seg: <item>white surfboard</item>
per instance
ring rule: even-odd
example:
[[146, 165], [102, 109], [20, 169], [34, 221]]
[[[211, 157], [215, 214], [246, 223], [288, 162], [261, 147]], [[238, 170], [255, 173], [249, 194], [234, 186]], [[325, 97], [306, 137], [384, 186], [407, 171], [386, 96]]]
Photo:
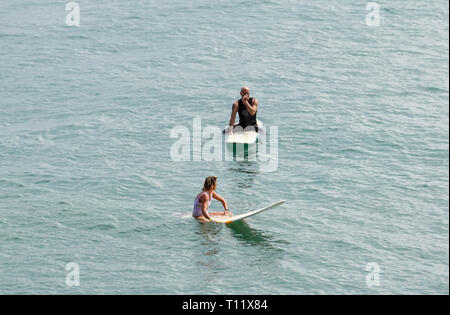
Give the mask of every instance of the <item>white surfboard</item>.
[[231, 134], [227, 135], [226, 139], [226, 143], [229, 144], [235, 144], [233, 143], [240, 144], [252, 144], [256, 143], [258, 137], [258, 133], [254, 131], [244, 131], [242, 132], [234, 132]]
[[[259, 136], [259, 133], [254, 130], [242, 130], [240, 131], [234, 131], [231, 133], [226, 132], [225, 139], [227, 144], [252, 144], [256, 143]], [[258, 128], [263, 128], [263, 124], [258, 120], [257, 122], [258, 126]]]
[[264, 208], [246, 213], [245, 214], [237, 215], [232, 217], [216, 216], [212, 216], [211, 218], [214, 222], [219, 223], [223, 223], [227, 224], [241, 220], [255, 215], [267, 210], [273, 209], [278, 207], [284, 204], [285, 202], [286, 201], [281, 201], [279, 202]]

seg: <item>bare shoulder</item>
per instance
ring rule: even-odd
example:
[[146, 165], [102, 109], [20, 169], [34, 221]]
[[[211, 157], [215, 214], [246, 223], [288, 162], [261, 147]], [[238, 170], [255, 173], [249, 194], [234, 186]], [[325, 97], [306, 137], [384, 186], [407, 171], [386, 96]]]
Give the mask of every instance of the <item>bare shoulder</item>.
[[199, 198], [199, 202], [204, 203], [202, 202], [208, 201], [208, 200], [206, 196], [206, 194], [202, 193], [201, 194]]
[[252, 105], [257, 105], [259, 103], [258, 100], [259, 99], [253, 98], [252, 103]]

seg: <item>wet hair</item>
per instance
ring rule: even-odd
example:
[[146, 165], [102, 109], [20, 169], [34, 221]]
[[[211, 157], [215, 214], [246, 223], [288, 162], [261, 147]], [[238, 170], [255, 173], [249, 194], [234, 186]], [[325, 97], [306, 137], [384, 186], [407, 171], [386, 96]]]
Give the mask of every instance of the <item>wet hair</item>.
[[217, 177], [215, 176], [211, 176], [213, 177], [207, 177], [205, 180], [203, 188], [203, 191], [207, 191], [214, 187], [215, 186], [217, 182]]

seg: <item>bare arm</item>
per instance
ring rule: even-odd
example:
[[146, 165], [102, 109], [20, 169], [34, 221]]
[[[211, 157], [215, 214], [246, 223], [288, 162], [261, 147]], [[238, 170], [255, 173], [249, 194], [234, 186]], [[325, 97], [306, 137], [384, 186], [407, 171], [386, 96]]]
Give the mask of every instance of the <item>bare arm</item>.
[[231, 116], [229, 124], [229, 126], [233, 127], [235, 124], [236, 115], [238, 111], [239, 106], [237, 101], [233, 104]]
[[226, 201], [225, 200], [225, 199], [215, 192], [213, 192], [213, 198], [222, 203], [223, 207], [225, 210], [226, 211], [228, 210], [228, 206]]
[[253, 99], [252, 104], [249, 103], [247, 99], [246, 99], [244, 103], [245, 107], [246, 105], [247, 110], [251, 116], [255, 116], [257, 112], [258, 108], [258, 104], [259, 104], [257, 99]]

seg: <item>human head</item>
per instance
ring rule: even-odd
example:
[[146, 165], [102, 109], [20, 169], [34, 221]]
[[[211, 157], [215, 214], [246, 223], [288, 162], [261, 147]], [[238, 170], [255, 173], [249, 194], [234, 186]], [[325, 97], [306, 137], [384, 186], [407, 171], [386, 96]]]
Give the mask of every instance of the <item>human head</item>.
[[215, 176], [211, 176], [213, 177], [207, 177], [205, 180], [203, 188], [203, 191], [208, 191], [213, 190], [213, 192], [216, 188], [217, 184], [217, 177]]
[[247, 94], [250, 95], [250, 89], [247, 87], [245, 86], [241, 88], [241, 92], [240, 93], [241, 97], [242, 97]]

